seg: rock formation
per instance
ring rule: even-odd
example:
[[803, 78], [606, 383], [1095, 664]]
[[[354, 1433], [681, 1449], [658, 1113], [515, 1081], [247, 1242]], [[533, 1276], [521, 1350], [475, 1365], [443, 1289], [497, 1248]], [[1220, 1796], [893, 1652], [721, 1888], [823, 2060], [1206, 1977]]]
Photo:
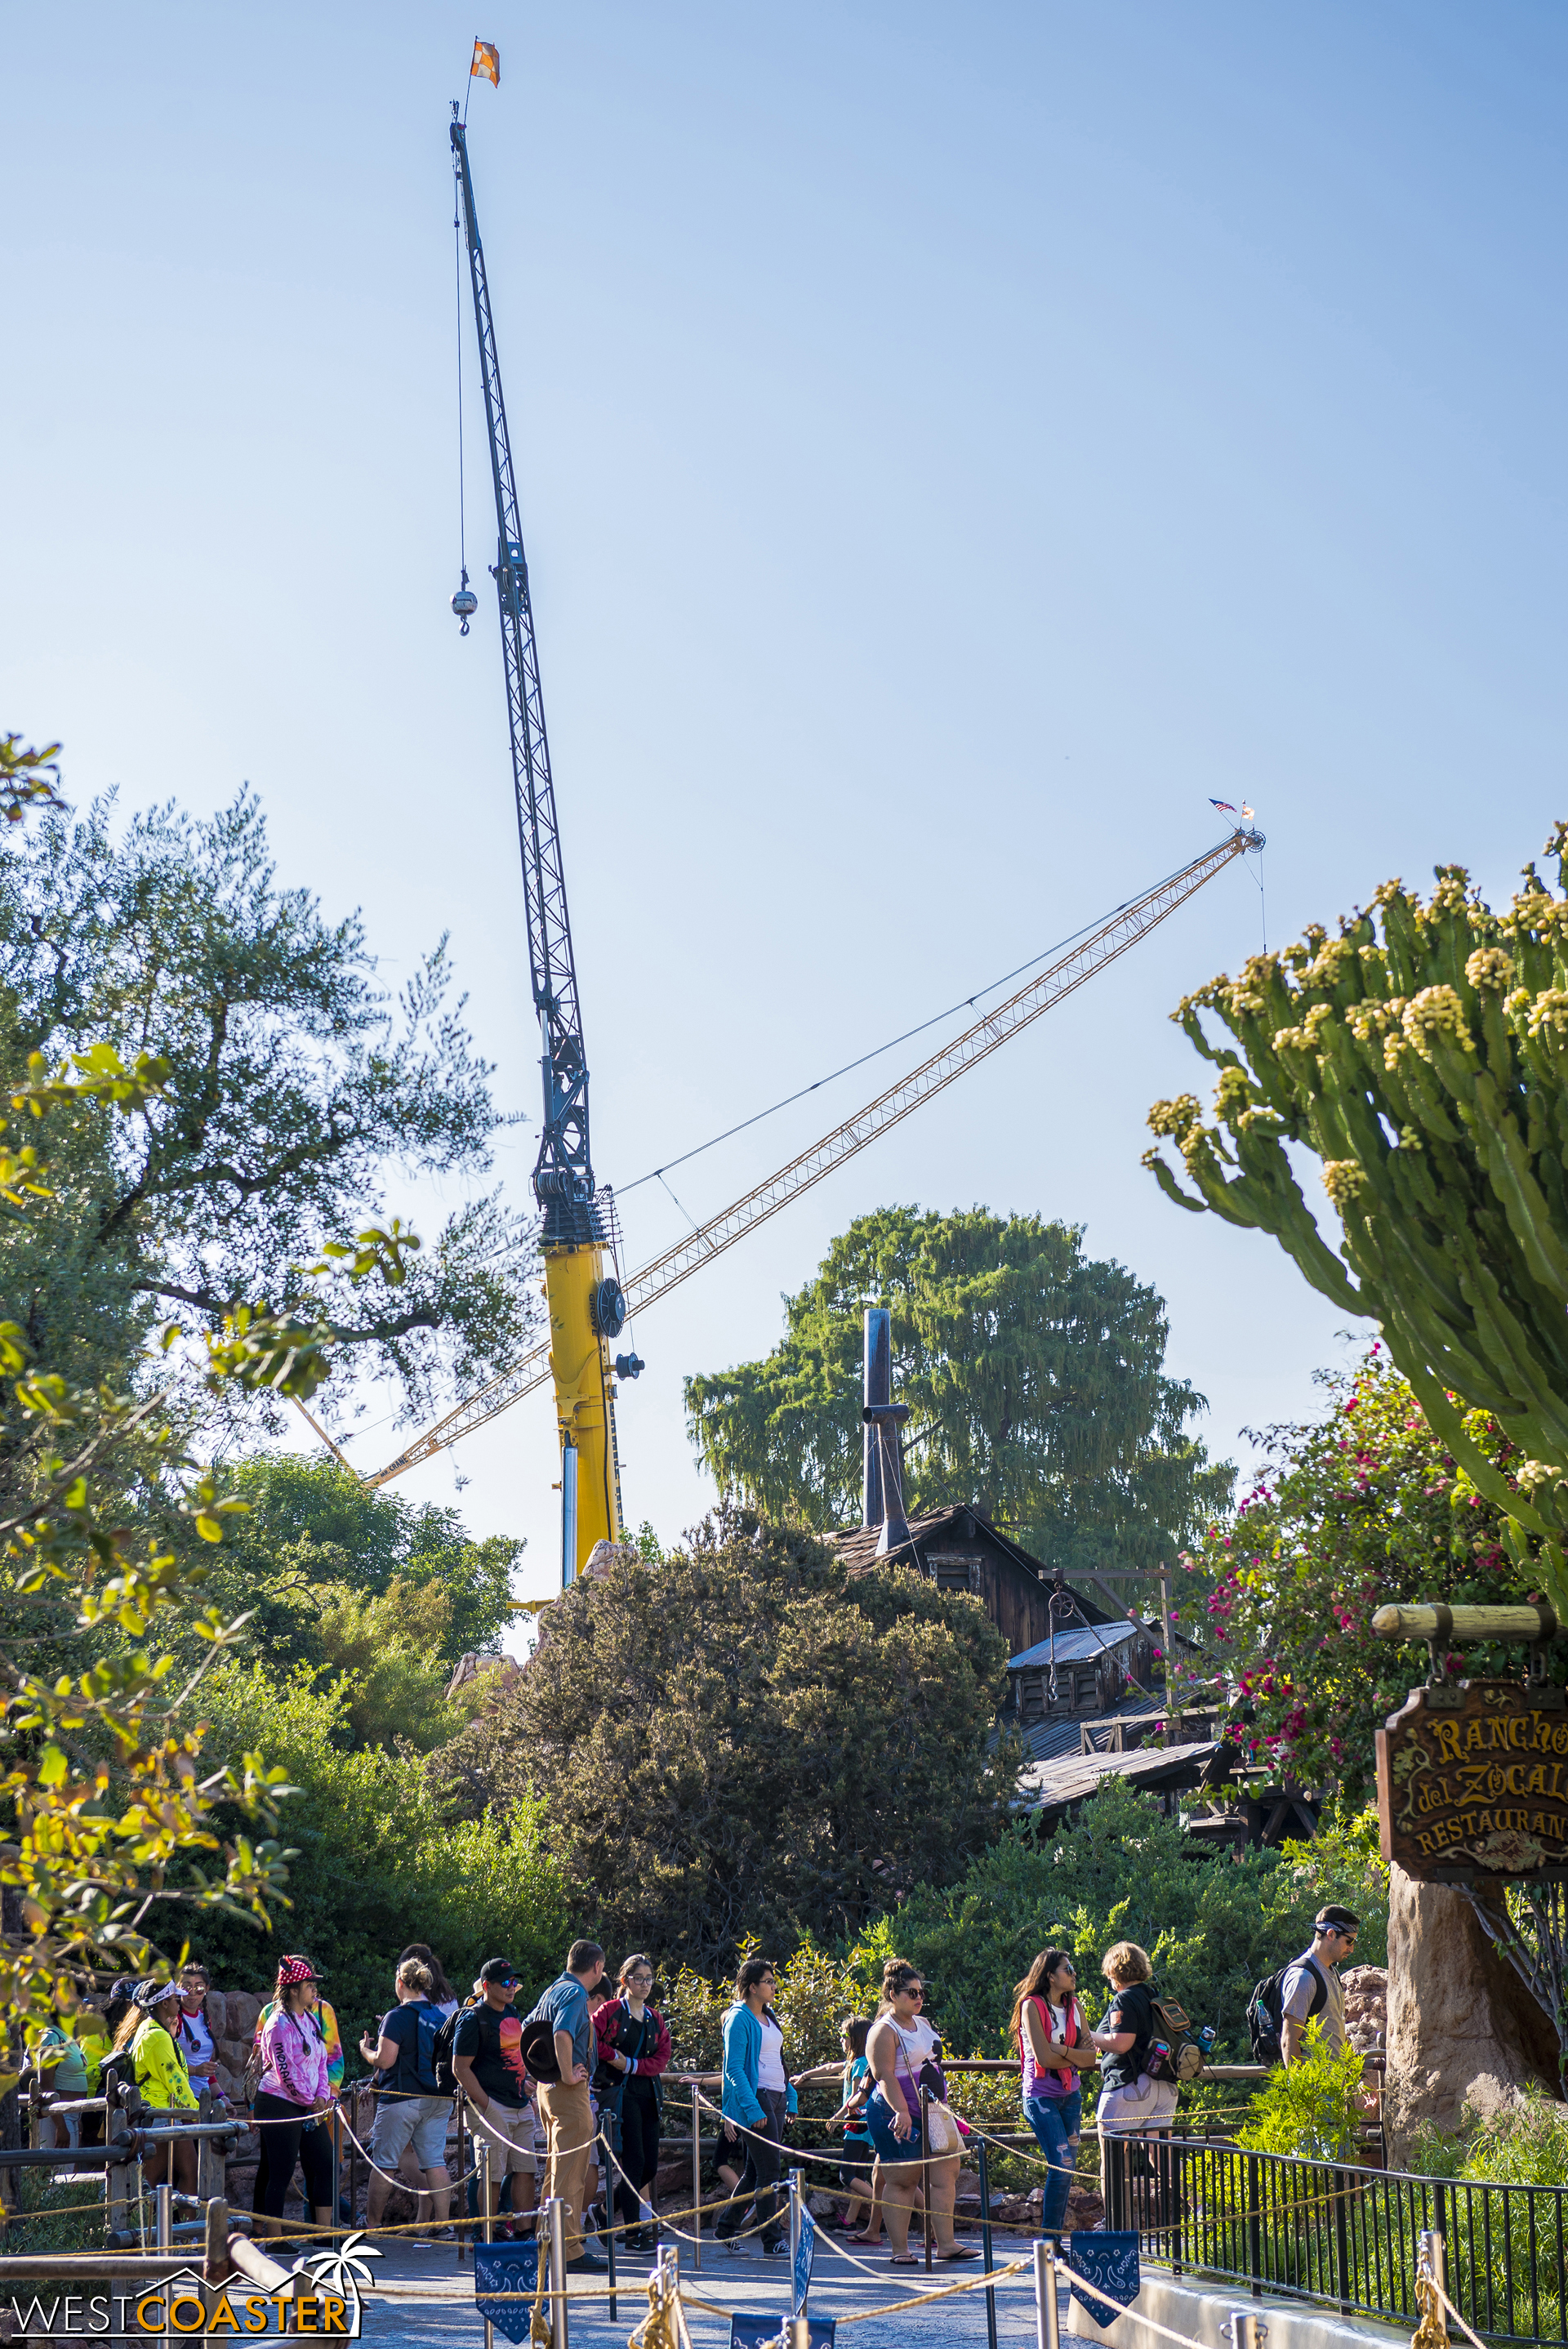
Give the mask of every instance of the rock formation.
[[1391, 1871], [1385, 2111], [1391, 2168], [1403, 2166], [1419, 2123], [1429, 2120], [1447, 2131], [1457, 2130], [1465, 2107], [1484, 2116], [1533, 2082], [1560, 2095], [1557, 2036], [1554, 2028], [1523, 1982], [1489, 1940], [1466, 1896], [1456, 1888], [1416, 1882], [1396, 1865]]

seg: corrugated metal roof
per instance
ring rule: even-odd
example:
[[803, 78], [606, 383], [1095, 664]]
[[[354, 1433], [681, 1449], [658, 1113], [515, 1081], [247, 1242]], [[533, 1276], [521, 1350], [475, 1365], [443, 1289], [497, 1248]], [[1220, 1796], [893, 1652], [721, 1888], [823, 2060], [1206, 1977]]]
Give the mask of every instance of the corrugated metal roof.
[[1052, 1640], [1042, 1641], [1009, 1659], [1008, 1671], [1048, 1665], [1053, 1659], [1058, 1663], [1084, 1661], [1141, 1635], [1142, 1628], [1126, 1620], [1058, 1630]]
[[1047, 1761], [1081, 1754], [1080, 1732], [1084, 1727], [1099, 1728], [1117, 1720], [1145, 1716], [1163, 1710], [1163, 1697], [1154, 1692], [1136, 1691], [1112, 1711], [1087, 1719], [1077, 1717], [1035, 1723], [1023, 1727], [1023, 1743], [1030, 1761]]
[[1091, 1795], [1105, 1779], [1116, 1776], [1150, 1789], [1178, 1784], [1195, 1786], [1203, 1781], [1208, 1766], [1225, 1752], [1221, 1742], [1213, 1741], [1166, 1748], [1151, 1747], [1119, 1755], [1081, 1755], [1029, 1765], [1022, 1774], [1016, 1808], [1056, 1810]]

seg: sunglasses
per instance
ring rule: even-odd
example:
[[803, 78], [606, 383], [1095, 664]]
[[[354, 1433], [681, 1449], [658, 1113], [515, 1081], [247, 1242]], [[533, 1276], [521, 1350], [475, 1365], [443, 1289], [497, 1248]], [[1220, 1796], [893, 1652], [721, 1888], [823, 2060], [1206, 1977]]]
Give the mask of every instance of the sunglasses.
[[912, 2000], [923, 2002], [925, 1996], [925, 1991], [923, 1985], [906, 1988], [903, 1994]]

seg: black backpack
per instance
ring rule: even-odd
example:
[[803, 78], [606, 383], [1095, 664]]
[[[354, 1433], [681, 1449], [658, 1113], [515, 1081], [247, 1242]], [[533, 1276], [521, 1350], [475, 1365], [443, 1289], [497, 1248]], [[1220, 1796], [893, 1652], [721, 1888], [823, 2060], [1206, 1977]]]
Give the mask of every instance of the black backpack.
[[1304, 1962], [1315, 1977], [1315, 1985], [1308, 2020], [1323, 2012], [1328, 2002], [1328, 1987], [1321, 1968], [1310, 1958], [1296, 1960], [1256, 1983], [1248, 2002], [1246, 2016], [1253, 2062], [1272, 2065], [1281, 2064], [1283, 2057], [1284, 1987], [1285, 1976]]
[[437, 2063], [436, 2049], [447, 2020], [433, 2002], [426, 2002], [416, 2009], [417, 2033], [413, 2054], [416, 2076], [422, 2093], [436, 2094], [443, 2092]]
[[[453, 2095], [460, 2084], [457, 2079], [453, 2066], [454, 2044], [459, 2027], [466, 2016], [474, 2011], [478, 2002], [470, 2002], [444, 2019], [436, 2032], [430, 2052], [430, 2067], [435, 2085], [431, 2094]], [[418, 2054], [424, 2056], [422, 2034]]]

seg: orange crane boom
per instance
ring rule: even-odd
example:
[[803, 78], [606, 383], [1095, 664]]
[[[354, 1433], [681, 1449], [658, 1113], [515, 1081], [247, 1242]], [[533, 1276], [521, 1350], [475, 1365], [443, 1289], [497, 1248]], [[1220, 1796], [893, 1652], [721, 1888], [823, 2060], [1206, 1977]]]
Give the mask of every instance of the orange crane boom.
[[[1236, 857], [1264, 843], [1255, 828], [1239, 828], [1230, 837], [1119, 911], [991, 1012], [785, 1166], [625, 1280], [627, 1319], [652, 1305], [985, 1059], [1140, 940]], [[541, 1345], [458, 1406], [366, 1482], [373, 1487], [384, 1485], [482, 1426], [551, 1379], [550, 1350]]]

